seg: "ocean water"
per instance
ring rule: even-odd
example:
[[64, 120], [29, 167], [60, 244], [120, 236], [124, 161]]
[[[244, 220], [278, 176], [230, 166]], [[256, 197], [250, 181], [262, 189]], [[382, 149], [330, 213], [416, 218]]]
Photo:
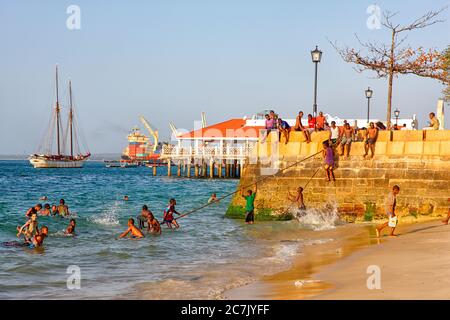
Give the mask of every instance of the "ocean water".
[[[170, 230], [164, 226], [162, 236], [148, 236], [140, 240], [124, 239], [116, 240], [117, 236], [126, 229], [127, 219], [139, 215], [142, 204], [147, 204], [159, 221], [169, 198], [177, 198], [177, 211], [185, 212], [204, 204], [213, 191], [220, 196], [235, 190], [238, 180], [182, 179], [160, 175], [153, 177], [150, 168], [105, 168], [102, 163], [88, 162], [83, 169], [34, 169], [25, 161], [0, 161], [0, 242], [16, 240], [16, 227], [26, 222], [25, 211], [36, 203], [58, 203], [60, 198], [64, 198], [70, 210], [77, 217], [76, 237], [64, 237], [64, 231], [68, 224], [68, 219], [49, 217], [38, 217], [39, 225], [48, 225], [50, 235], [45, 241], [43, 248], [36, 249], [0, 247], [0, 299], [125, 299], [134, 298], [157, 299], [220, 299], [225, 290], [252, 282], [262, 275], [273, 273], [286, 267], [292, 257], [301, 253], [302, 247], [333, 240], [320, 232], [325, 229], [334, 228], [336, 221], [335, 214], [311, 212], [301, 221], [258, 223], [252, 226], [245, 225], [242, 221], [223, 218], [230, 198], [179, 220], [181, 228], [177, 230]], [[80, 270], [80, 289], [74, 289], [67, 285], [72, 265]], [[48, 196], [48, 201], [39, 201], [40, 196]], [[127, 194], [131, 199], [126, 202], [121, 199]]]

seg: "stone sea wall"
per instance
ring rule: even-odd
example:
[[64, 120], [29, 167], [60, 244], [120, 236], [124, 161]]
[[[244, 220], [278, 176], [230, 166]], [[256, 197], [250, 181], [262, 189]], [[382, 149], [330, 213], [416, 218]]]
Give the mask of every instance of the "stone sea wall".
[[[297, 187], [304, 186], [309, 182], [304, 192], [305, 205], [309, 208], [323, 208], [330, 205], [335, 205], [341, 217], [349, 222], [369, 220], [385, 217], [384, 204], [386, 195], [394, 185], [399, 185], [401, 189], [397, 202], [397, 211], [400, 215], [418, 218], [423, 216], [434, 217], [446, 215], [449, 209], [450, 185], [450, 130], [443, 131], [380, 131], [376, 146], [375, 158], [371, 159], [364, 159], [364, 142], [353, 142], [349, 159], [336, 155], [335, 182], [327, 182], [323, 168], [323, 158], [321, 153], [303, 162], [297, 162], [322, 150], [322, 142], [330, 137], [328, 132], [313, 133], [311, 143], [304, 142], [303, 133], [292, 131], [289, 144], [285, 144], [284, 137], [278, 144], [276, 132], [271, 133], [266, 142], [258, 144], [253, 156], [247, 162], [242, 173], [239, 188], [249, 185], [262, 178], [268, 177], [258, 185], [258, 192], [255, 202], [255, 216], [257, 220], [288, 219], [292, 217], [286, 210], [290, 203], [287, 199], [287, 192], [295, 193]], [[243, 218], [245, 201], [238, 193], [234, 196], [226, 215], [232, 218]], [[319, 167], [317, 174], [310, 180]]]

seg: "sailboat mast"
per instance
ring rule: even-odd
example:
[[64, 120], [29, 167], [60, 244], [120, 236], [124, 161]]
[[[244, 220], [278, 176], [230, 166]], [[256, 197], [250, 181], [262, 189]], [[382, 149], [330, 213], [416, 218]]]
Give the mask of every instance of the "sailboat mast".
[[72, 96], [71, 81], [69, 81], [69, 88], [70, 106], [69, 120], [70, 132], [70, 144], [71, 156], [73, 159], [73, 111], [72, 100]]
[[59, 98], [58, 79], [58, 66], [56, 66], [56, 116], [57, 136], [57, 147], [58, 155], [61, 155], [60, 144], [60, 113]]

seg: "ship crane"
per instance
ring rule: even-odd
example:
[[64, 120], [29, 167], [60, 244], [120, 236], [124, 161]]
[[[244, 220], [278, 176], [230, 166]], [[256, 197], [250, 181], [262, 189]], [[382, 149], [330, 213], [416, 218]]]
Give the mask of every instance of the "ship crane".
[[154, 142], [153, 147], [153, 152], [154, 154], [156, 150], [158, 145], [158, 132], [157, 130], [153, 130], [148, 121], [142, 116], [139, 117], [139, 118], [150, 134], [153, 138]]

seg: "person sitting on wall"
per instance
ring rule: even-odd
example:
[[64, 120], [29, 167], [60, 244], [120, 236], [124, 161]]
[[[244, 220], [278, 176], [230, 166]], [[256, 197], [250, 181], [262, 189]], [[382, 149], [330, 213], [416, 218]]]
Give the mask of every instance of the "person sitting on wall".
[[271, 115], [267, 114], [265, 116], [265, 132], [262, 139], [261, 138], [261, 143], [265, 143], [266, 140], [269, 134], [274, 127], [274, 119], [269, 116]]
[[316, 118], [316, 127], [317, 131], [323, 131], [325, 128], [325, 123], [326, 121], [325, 116], [324, 116], [322, 111], [320, 111], [318, 116]]
[[310, 114], [308, 114], [308, 129], [310, 133], [310, 134], [315, 131], [316, 131], [316, 118], [315, 118]]
[[279, 136], [279, 141], [281, 141], [281, 135], [283, 134], [285, 138], [285, 143], [286, 145], [289, 141], [289, 136], [291, 129], [290, 125], [285, 121], [280, 118], [278, 118], [277, 124], [278, 122]]
[[302, 125], [302, 118], [304, 114], [301, 110], [296, 118], [296, 123], [294, 129], [296, 131], [302, 131], [305, 137], [307, 143], [310, 143], [311, 141], [311, 137], [309, 132], [307, 128]]
[[430, 120], [429, 122], [429, 126], [424, 128], [424, 130], [439, 130], [440, 126], [440, 123], [438, 119], [436, 118], [435, 113], [431, 112], [429, 115]]
[[365, 152], [364, 159], [368, 154], [369, 147], [371, 151], [371, 158], [375, 157], [374, 156], [375, 150], [375, 145], [378, 135], [378, 130], [375, 126], [373, 122], [371, 122], [368, 129], [366, 135], [365, 148]]

